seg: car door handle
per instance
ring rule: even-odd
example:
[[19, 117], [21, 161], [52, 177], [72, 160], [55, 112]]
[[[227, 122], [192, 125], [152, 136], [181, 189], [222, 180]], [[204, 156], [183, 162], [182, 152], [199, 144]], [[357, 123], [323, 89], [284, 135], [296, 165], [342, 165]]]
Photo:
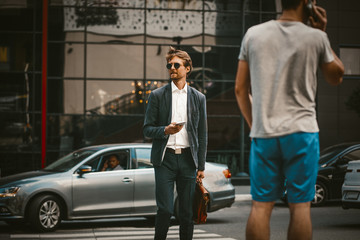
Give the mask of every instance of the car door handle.
[[123, 179], [122, 182], [126, 182], [124, 183], [129, 182], [133, 182], [133, 179], [127, 178], [127, 177]]

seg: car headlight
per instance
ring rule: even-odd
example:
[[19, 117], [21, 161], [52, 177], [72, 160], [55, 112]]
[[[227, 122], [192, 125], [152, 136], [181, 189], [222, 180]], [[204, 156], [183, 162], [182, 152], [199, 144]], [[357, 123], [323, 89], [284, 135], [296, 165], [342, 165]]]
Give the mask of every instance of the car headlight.
[[17, 192], [20, 190], [20, 187], [8, 187], [6, 188], [0, 188], [0, 197], [15, 197]]

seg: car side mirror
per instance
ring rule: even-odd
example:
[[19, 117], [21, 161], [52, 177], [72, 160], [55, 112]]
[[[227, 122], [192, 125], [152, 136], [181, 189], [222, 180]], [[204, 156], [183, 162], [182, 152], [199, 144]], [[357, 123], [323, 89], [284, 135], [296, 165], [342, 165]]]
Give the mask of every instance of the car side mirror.
[[82, 165], [77, 171], [77, 173], [81, 175], [81, 176], [86, 173], [91, 172], [92, 172], [92, 167], [88, 165]]

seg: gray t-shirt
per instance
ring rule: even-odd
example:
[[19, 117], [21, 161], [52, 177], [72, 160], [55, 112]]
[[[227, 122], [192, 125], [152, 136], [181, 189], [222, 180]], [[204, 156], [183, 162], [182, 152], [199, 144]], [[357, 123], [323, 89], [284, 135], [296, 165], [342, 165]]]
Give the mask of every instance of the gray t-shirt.
[[334, 58], [327, 35], [323, 31], [309, 27], [300, 22], [283, 22], [272, 20], [261, 24], [251, 27], [244, 36], [239, 57], [239, 60], [244, 60], [248, 62], [250, 70], [251, 82], [251, 90], [253, 99], [252, 106], [252, 116], [253, 122], [250, 137], [255, 138], [265, 138], [281, 136], [297, 132], [317, 132], [319, 131], [316, 119], [315, 102], [317, 83], [316, 73], [319, 65], [322, 63], [328, 63], [334, 60]]

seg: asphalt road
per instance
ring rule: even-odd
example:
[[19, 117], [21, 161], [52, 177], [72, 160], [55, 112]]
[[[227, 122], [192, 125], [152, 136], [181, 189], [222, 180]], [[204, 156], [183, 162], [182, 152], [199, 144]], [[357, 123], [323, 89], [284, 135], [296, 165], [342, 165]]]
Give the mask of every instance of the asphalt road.
[[[16, 226], [9, 227], [4, 223], [0, 221], [0, 239], [22, 239], [26, 240], [43, 239], [57, 239], [68, 240], [72, 239], [83, 240], [95, 240], [123, 239], [130, 240], [153, 239], [154, 227], [154, 221], [141, 218], [127, 218], [125, 219], [116, 219], [89, 221], [63, 222], [59, 230], [54, 233], [43, 234], [33, 233], [29, 227], [20, 228]], [[236, 186], [236, 201], [231, 208], [227, 208], [213, 213], [209, 213], [207, 223], [195, 226], [194, 240], [238, 240], [245, 239], [245, 231], [247, 218], [250, 211], [251, 204], [249, 192], [250, 190], [249, 186]], [[312, 218], [314, 231], [313, 236], [313, 240], [339, 240], [360, 239], [360, 209], [343, 210], [338, 202], [333, 202], [323, 207], [312, 208]], [[271, 239], [276, 240], [286, 239], [287, 226], [289, 219], [288, 207], [280, 201], [275, 206], [272, 216], [271, 225]], [[178, 225], [174, 219], [169, 232], [168, 239], [178, 239]]]

